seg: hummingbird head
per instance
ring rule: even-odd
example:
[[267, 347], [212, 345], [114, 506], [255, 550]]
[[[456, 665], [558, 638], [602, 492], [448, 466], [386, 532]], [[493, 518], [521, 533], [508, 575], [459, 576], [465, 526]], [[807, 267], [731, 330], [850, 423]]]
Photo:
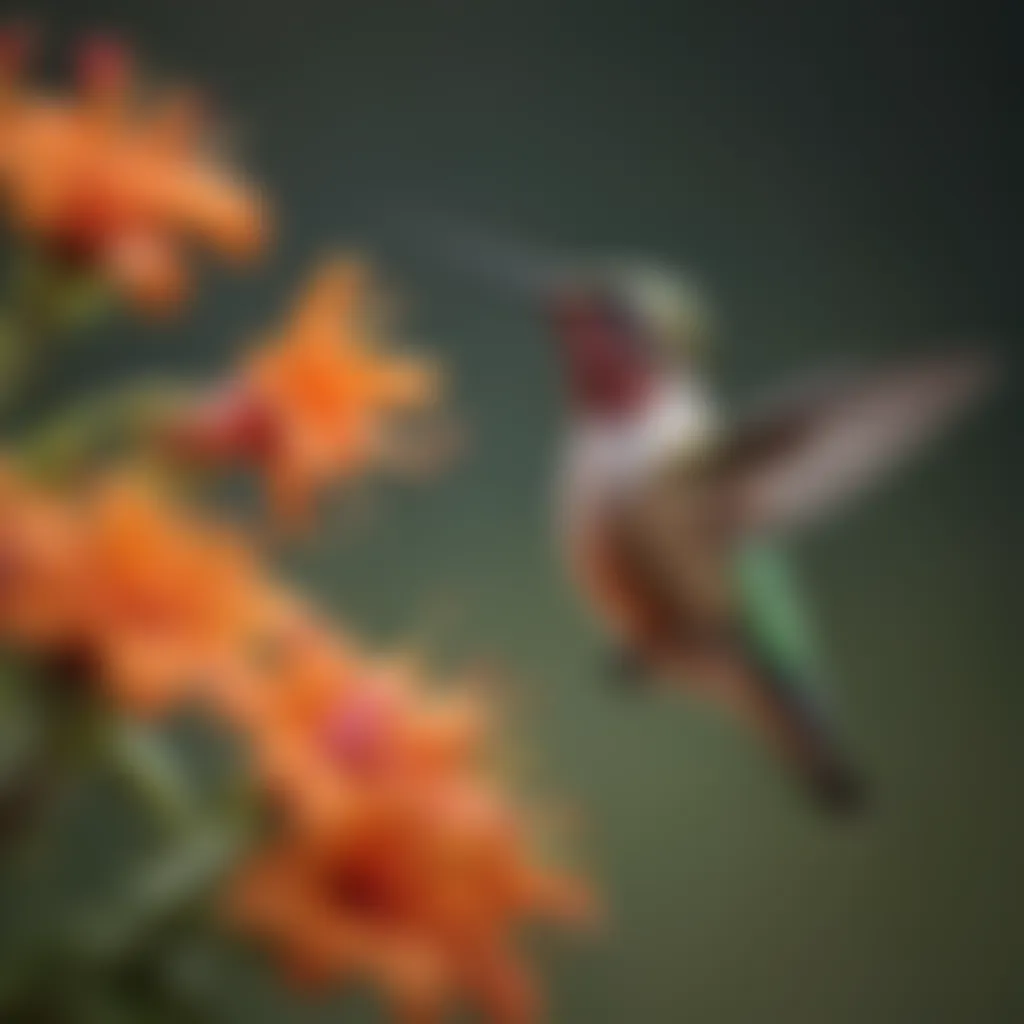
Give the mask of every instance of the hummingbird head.
[[500, 240], [446, 218], [416, 218], [423, 229], [431, 235], [448, 261], [521, 300], [540, 304], [549, 317], [564, 354], [570, 393], [577, 407], [604, 416], [625, 415], [641, 406], [661, 377], [691, 373], [711, 334], [712, 319], [701, 291], [685, 277], [655, 263], [636, 260], [590, 261], [544, 252], [504, 239]]
[[566, 276], [549, 290], [548, 311], [564, 354], [571, 396], [578, 406], [602, 416], [626, 415], [642, 405], [661, 377], [692, 372], [709, 334], [710, 317], [700, 293], [687, 281], [659, 267], [634, 263], [603, 266]]

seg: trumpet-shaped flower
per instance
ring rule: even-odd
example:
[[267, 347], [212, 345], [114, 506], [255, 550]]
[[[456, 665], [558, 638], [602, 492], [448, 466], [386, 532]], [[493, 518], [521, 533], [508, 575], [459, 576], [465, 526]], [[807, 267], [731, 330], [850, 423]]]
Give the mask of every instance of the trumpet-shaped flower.
[[321, 268], [301, 296], [289, 319], [248, 357], [237, 378], [183, 417], [173, 433], [178, 447], [192, 457], [216, 461], [233, 460], [261, 467], [267, 475], [275, 509], [286, 520], [302, 519], [312, 498], [332, 480], [349, 479], [395, 456], [395, 429], [410, 416], [435, 409], [440, 394], [439, 372], [427, 361], [389, 350], [374, 331], [372, 300], [365, 275], [357, 266], [334, 261]]
[[137, 479], [123, 476], [99, 482], [80, 495], [46, 494], [8, 471], [0, 482], [0, 628], [6, 638], [47, 655], [70, 656], [127, 705], [138, 711], [160, 710], [193, 696], [217, 697], [217, 686], [235, 686], [253, 646], [281, 612], [284, 600], [257, 571], [255, 563], [238, 538], [194, 519]]
[[537, 1019], [539, 1000], [529, 971], [515, 945], [520, 926], [533, 918], [587, 919], [591, 909], [585, 889], [576, 879], [548, 868], [537, 855], [524, 813], [486, 764], [490, 738], [483, 707], [475, 699], [429, 697], [409, 669], [347, 655], [325, 674], [326, 662], [312, 670], [300, 645], [286, 671], [304, 677], [306, 686], [277, 685], [266, 692], [279, 694], [253, 742], [273, 748], [278, 769], [276, 794], [283, 813], [283, 835], [247, 866], [231, 891], [231, 913], [266, 941], [296, 978], [315, 984], [361, 977], [383, 985], [399, 1012], [411, 1019], [430, 1019], [461, 998], [478, 1003], [492, 1020], [512, 1024]]
[[14, 227], [40, 244], [49, 255], [108, 279], [138, 305], [156, 311], [177, 304], [188, 289], [185, 250], [192, 243], [202, 244], [229, 258], [249, 258], [262, 248], [267, 229], [266, 209], [261, 196], [212, 153], [209, 128], [196, 96], [188, 90], [171, 91], [143, 101], [128, 54], [111, 40], [95, 39], [82, 46], [78, 62], [78, 92], [65, 95], [48, 95], [25, 86], [22, 78], [30, 47], [10, 29], [0, 40], [0, 193]]
[[237, 536], [199, 521], [159, 497], [157, 492], [132, 479], [116, 479], [101, 485], [83, 500], [79, 509], [80, 552], [75, 566], [79, 601], [77, 628], [91, 649], [102, 678], [129, 703], [158, 708], [183, 696], [189, 687], [201, 697], [203, 685], [212, 694], [219, 683], [231, 684], [248, 659], [249, 650], [267, 630], [277, 608], [278, 596], [259, 572], [253, 557]]

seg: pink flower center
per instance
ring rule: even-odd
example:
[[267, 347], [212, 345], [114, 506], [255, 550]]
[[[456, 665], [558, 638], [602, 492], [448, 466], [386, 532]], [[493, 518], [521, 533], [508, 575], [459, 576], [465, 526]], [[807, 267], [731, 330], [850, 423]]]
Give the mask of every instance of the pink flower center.
[[391, 749], [392, 713], [387, 701], [378, 693], [347, 696], [327, 724], [326, 741], [329, 754], [336, 762], [351, 771], [363, 776], [378, 775], [386, 766]]

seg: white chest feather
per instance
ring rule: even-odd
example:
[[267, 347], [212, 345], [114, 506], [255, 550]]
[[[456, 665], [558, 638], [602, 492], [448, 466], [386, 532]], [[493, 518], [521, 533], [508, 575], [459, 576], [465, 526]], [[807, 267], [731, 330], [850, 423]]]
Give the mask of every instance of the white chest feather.
[[698, 451], [708, 444], [717, 429], [717, 415], [710, 397], [694, 383], [665, 388], [636, 415], [622, 421], [585, 420], [575, 424], [570, 431], [564, 456], [561, 479], [563, 520], [568, 527], [578, 524], [580, 519], [596, 512], [610, 500], [633, 489], [670, 460], [685, 457], [688, 451]]

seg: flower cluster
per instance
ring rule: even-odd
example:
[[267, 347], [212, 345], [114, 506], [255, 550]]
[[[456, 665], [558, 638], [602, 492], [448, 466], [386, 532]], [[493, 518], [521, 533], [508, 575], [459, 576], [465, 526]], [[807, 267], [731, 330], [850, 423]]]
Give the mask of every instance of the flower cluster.
[[539, 916], [582, 922], [591, 912], [585, 888], [538, 860], [528, 820], [489, 761], [494, 745], [490, 708], [479, 690], [439, 694], [410, 660], [374, 658], [333, 633], [294, 595], [265, 576], [239, 538], [177, 508], [136, 476], [102, 480], [80, 495], [49, 494], [8, 470], [0, 482], [0, 634], [7, 642], [62, 661], [135, 714], [149, 715], [195, 701], [214, 711], [247, 741], [259, 787], [278, 824], [268, 848], [255, 853], [230, 891], [230, 915], [266, 940], [294, 976], [311, 983], [358, 976], [382, 983], [401, 1013], [433, 1013], [462, 994], [474, 998], [498, 1021], [534, 1020], [537, 995], [513, 942], [520, 922]]
[[[521, 925], [540, 918], [584, 922], [593, 912], [586, 887], [542, 857], [532, 818], [497, 767], [497, 713], [482, 687], [441, 688], [410, 658], [375, 656], [330, 626], [309, 604], [266, 569], [251, 538], [212, 519], [173, 488], [180, 465], [241, 465], [265, 474], [277, 515], [294, 524], [331, 482], [352, 480], [414, 450], [402, 428], [415, 423], [420, 457], [441, 397], [438, 368], [383, 342], [378, 306], [361, 266], [333, 261], [318, 272], [286, 320], [249, 350], [237, 371], [205, 394], [175, 401], [153, 437], [136, 423], [141, 458], [100, 468], [87, 458], [61, 479], [38, 473], [31, 444], [8, 451], [0, 465], [0, 645], [44, 662], [86, 697], [143, 722], [185, 706], [204, 708], [242, 740], [250, 787], [262, 812], [256, 838], [227, 887], [225, 907], [236, 928], [259, 937], [293, 979], [312, 985], [366, 979], [381, 986], [402, 1019], [437, 1019], [462, 1000], [474, 1002], [491, 1020], [516, 1024], [537, 1019], [540, 998], [516, 942]], [[80, 53], [78, 94], [48, 97], [21, 85], [29, 46], [16, 32], [0, 36], [0, 196], [15, 227], [51, 260], [70, 263], [152, 310], [176, 304], [184, 289], [183, 245], [197, 239], [228, 255], [249, 255], [261, 245], [267, 221], [260, 195], [207, 154], [197, 106], [184, 92], [139, 99], [127, 53], [98, 41]]]

